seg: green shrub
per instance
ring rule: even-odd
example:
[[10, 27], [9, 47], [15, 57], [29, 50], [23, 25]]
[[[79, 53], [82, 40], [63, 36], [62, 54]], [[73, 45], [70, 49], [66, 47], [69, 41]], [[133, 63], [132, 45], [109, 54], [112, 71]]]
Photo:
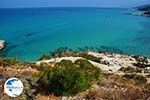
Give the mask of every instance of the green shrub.
[[48, 55], [43, 55], [37, 60], [45, 60], [50, 59], [50, 56]]
[[150, 66], [149, 64], [148, 66], [148, 59], [145, 57], [138, 56], [133, 56], [133, 58], [135, 58], [136, 62], [137, 60], [137, 63], [133, 63], [133, 65], [141, 68], [146, 68], [144, 67]]
[[91, 64], [88, 60], [80, 59], [78, 60], [77, 61], [76, 59], [75, 64], [79, 66], [81, 70], [84, 70], [88, 75], [86, 76], [90, 76], [89, 77], [94, 79], [98, 79], [100, 74], [100, 69], [95, 67], [95, 66]]
[[49, 59], [53, 57], [60, 57], [64, 56], [62, 57], [67, 56], [77, 56], [78, 55], [78, 51], [74, 51], [66, 47], [61, 47], [53, 51], [50, 51], [50, 54], [46, 55], [42, 55], [38, 60], [45, 60]]
[[[73, 62], [66, 60], [64, 60], [58, 63], [53, 67], [49, 67], [45, 66], [45, 69], [42, 70], [40, 76], [42, 76], [39, 82], [39, 86], [38, 86], [40, 90], [39, 91], [45, 90], [42, 92], [49, 93], [53, 93], [58, 96], [65, 96], [74, 95], [81, 91], [85, 90], [90, 87], [93, 81], [98, 79], [100, 75], [100, 71], [95, 69], [94, 68], [96, 68], [89, 63], [90, 62], [83, 61], [83, 62], [81, 61], [82, 64], [77, 64], [78, 60], [75, 65]], [[93, 72], [91, 66], [94, 70]], [[85, 64], [88, 63], [87, 65]], [[41, 90], [40, 88], [41, 86]]]
[[89, 55], [86, 53], [81, 53], [79, 56], [87, 59], [92, 61], [100, 63], [101, 59], [102, 58], [95, 57], [91, 55]]
[[65, 56], [69, 56], [73, 54], [73, 51], [67, 47], [61, 47], [53, 51], [50, 51], [50, 55], [53, 57], [60, 57]]
[[135, 74], [125, 74], [124, 77], [128, 79], [132, 79], [136, 81], [138, 83], [142, 84], [147, 82], [147, 80], [144, 76]]
[[142, 6], [136, 8], [139, 10], [142, 11], [150, 11], [150, 5], [146, 5]]
[[122, 71], [126, 73], [141, 73], [142, 71], [142, 69], [140, 68], [129, 67], [131, 66], [127, 67], [123, 67], [118, 70], [121, 71]]
[[0, 66], [8, 66], [17, 64], [21, 63], [15, 58], [0, 58]]

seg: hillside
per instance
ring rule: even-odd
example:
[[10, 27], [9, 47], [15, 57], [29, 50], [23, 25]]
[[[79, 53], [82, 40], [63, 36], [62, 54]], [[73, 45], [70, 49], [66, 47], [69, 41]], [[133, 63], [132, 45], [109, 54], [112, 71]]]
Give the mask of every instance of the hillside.
[[81, 52], [66, 50], [57, 50], [53, 52], [53, 55], [43, 55], [40, 60], [34, 63], [22, 63], [15, 59], [0, 59], [0, 99], [5, 100], [13, 99], [9, 97], [3, 92], [3, 85], [6, 80], [10, 77], [17, 77], [23, 81], [24, 85], [24, 92], [18, 97], [13, 100], [23, 99], [26, 100], [32, 99], [37, 100], [83, 100], [83, 99], [88, 100], [129, 100], [138, 100], [136, 99], [144, 100], [148, 100], [150, 97], [150, 59], [145, 57], [139, 56], [135, 56], [105, 52], [95, 52], [91, 51], [85, 52]]
[[140, 11], [150, 11], [150, 5], [142, 5], [144, 6], [135, 7], [135, 9], [139, 10]]
[[133, 9], [140, 11], [142, 12], [140, 13], [134, 13], [130, 15], [139, 16], [150, 17], [150, 5], [144, 5], [142, 6], [134, 7]]

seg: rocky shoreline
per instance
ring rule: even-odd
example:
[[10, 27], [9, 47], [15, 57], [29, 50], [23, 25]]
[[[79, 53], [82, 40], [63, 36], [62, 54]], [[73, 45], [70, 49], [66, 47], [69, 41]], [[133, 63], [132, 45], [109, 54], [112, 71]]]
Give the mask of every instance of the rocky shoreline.
[[132, 14], [130, 15], [139, 16], [150, 17], [150, 5], [145, 5], [143, 6], [142, 6], [134, 8], [134, 10], [142, 11], [140, 12], [142, 13], [138, 13]]
[[[103, 70], [104, 72], [109, 73], [123, 74], [126, 73], [121, 70], [125, 69], [129, 69], [133, 70], [134, 73], [134, 70], [138, 70], [137, 69], [141, 71], [141, 73], [138, 73], [145, 76], [149, 74], [150, 72], [150, 59], [142, 56], [127, 55], [114, 53], [106, 52], [99, 53], [97, 52], [90, 51], [88, 52], [87, 53], [87, 54], [100, 59], [100, 61], [98, 62], [93, 61], [89, 59], [87, 60], [91, 63], [96, 67], [97, 67]], [[79, 59], [87, 59], [83, 57], [76, 57], [70, 56], [68, 57], [59, 57], [53, 58], [46, 60], [37, 61], [36, 64], [38, 66], [40, 66], [42, 64], [48, 64], [60, 62], [63, 60], [69, 60], [73, 62], [74, 62]], [[150, 79], [148, 79], [149, 84], [150, 83]]]
[[[80, 93], [75, 96], [70, 97], [64, 96], [56, 98], [55, 96], [50, 97], [48, 96], [44, 96], [40, 95], [36, 97], [39, 98], [44, 98], [42, 97], [49, 98], [55, 98], [56, 100], [60, 99], [61, 100], [69, 100], [88, 99], [92, 100], [97, 99], [103, 100], [105, 98], [104, 95], [106, 96], [106, 95], [112, 92], [112, 94], [111, 95], [124, 100], [125, 98], [127, 99], [133, 100], [139, 98], [130, 96], [129, 99], [128, 97], [124, 97], [120, 98], [119, 96], [121, 92], [121, 96], [122, 94], [122, 93], [126, 95], [129, 91], [135, 93], [135, 95], [140, 95], [140, 92], [141, 94], [143, 90], [138, 93], [138, 90], [135, 92], [136, 91], [132, 88], [142, 88], [138, 86], [137, 83], [142, 85], [146, 83], [147, 85], [150, 84], [150, 59], [142, 56], [128, 55], [114, 53], [106, 52], [100, 52], [102, 53], [90, 51], [86, 53], [101, 60], [99, 61], [95, 61], [91, 59], [88, 59], [88, 61], [96, 67], [101, 69], [103, 71], [104, 75], [103, 77], [108, 76], [106, 79], [104, 77], [101, 82], [97, 84], [93, 84], [92, 87], [84, 92]], [[60, 62], [63, 60], [68, 60], [74, 62], [77, 60], [82, 59], [86, 59], [88, 58], [81, 57], [65, 56], [61, 57], [55, 57], [50, 59], [38, 61], [36, 63], [37, 66], [44, 65], [52, 65], [56, 63]], [[145, 100], [150, 98], [150, 95], [148, 95], [145, 93], [143, 94], [148, 96], [145, 98], [144, 99], [139, 97], [141, 99]], [[133, 80], [132, 79], [136, 82], [134, 85], [130, 83], [129, 79]], [[111, 98], [107, 97], [109, 99], [107, 100], [112, 100], [111, 96], [109, 97]], [[115, 95], [116, 91], [121, 91]], [[129, 95], [134, 95], [131, 93], [131, 94], [129, 92]], [[105, 92], [104, 94], [102, 93], [101, 95], [101, 92]], [[125, 85], [126, 83], [127, 85], [127, 86]], [[150, 91], [148, 91], [149, 92], [150, 94]], [[128, 86], [129, 84], [129, 88]]]
[[150, 17], [150, 12], [146, 13], [148, 12], [143, 12], [145, 13], [142, 13], [130, 14], [134, 16], [139, 16]]

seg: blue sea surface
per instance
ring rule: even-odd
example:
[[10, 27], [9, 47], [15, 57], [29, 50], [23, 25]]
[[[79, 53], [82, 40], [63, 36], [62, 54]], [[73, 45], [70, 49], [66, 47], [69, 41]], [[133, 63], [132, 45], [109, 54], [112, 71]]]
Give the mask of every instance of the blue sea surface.
[[48, 54], [50, 50], [54, 50], [60, 47], [64, 47], [66, 46], [72, 49], [76, 49], [79, 47], [83, 47], [87, 46], [92, 47], [99, 47], [101, 46], [111, 48], [115, 48], [124, 52], [130, 54], [142, 55], [150, 57], [150, 18], [146, 17], [138, 16], [133, 16], [126, 13], [133, 13], [137, 11], [127, 9], [107, 8], [26, 8], [24, 9], [14, 8], [12, 9], [0, 9], [0, 39], [4, 39], [8, 42], [5, 53], [5, 57], [16, 57], [22, 61], [34, 61], [38, 59], [42, 54]]

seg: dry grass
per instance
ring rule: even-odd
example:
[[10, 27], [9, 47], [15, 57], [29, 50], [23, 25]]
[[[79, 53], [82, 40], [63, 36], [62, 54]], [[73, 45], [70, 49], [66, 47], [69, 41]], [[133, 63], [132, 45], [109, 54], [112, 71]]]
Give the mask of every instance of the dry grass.
[[[75, 96], [73, 96], [71, 100], [84, 100], [82, 99], [89, 100], [150, 100], [150, 84], [137, 84], [136, 81], [128, 79], [126, 79], [123, 77], [119, 75], [111, 74], [103, 74], [103, 79], [100, 80], [95, 86], [96, 87], [91, 87], [91, 88], [83, 92], [81, 92]], [[19, 66], [5, 67], [1, 67], [0, 65], [0, 74], [4, 76], [5, 76], [5, 78], [9, 77], [16, 76], [27, 78], [27, 76], [30, 76], [35, 74], [36, 72], [37, 74], [37, 70], [29, 66], [22, 65], [21, 67]], [[61, 97], [57, 97], [52, 95], [48, 95], [38, 94], [35, 96], [35, 100], [60, 100]], [[11, 99], [7, 96], [3, 94], [3, 83], [1, 80], [0, 85], [0, 98], [2, 100], [9, 100]], [[17, 97], [16, 100], [19, 100]], [[1, 96], [2, 94], [4, 95], [2, 96]], [[81, 99], [78, 99], [79, 98]]]
[[52, 95], [46, 96], [47, 95], [37, 94], [36, 98], [34, 99], [39, 100], [59, 100], [59, 98]]
[[135, 84], [135, 82], [131, 80], [124, 80], [121, 76], [115, 75], [109, 75], [111, 76], [104, 79], [98, 84], [99, 86], [99, 88], [94, 88], [93, 90], [93, 88], [89, 90], [88, 94], [85, 95], [85, 99], [90, 100], [149, 100], [150, 98], [150, 90], [147, 89], [140, 85]]

